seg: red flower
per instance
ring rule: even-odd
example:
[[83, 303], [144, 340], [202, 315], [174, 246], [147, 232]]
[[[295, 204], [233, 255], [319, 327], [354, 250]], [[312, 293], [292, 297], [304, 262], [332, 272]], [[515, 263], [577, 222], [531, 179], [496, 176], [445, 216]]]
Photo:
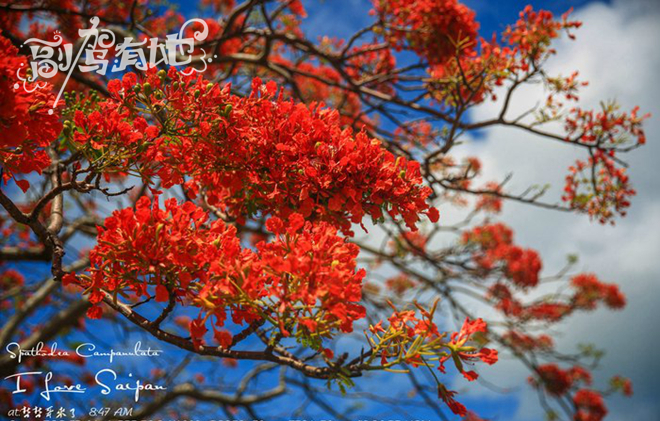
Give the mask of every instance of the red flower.
[[467, 412], [465, 406], [455, 400], [453, 397], [457, 392], [448, 390], [444, 385], [438, 383], [438, 396], [447, 404], [454, 414], [462, 416], [465, 416]]
[[93, 306], [88, 309], [88, 310], [86, 314], [88, 318], [93, 319], [100, 319], [103, 313], [103, 312], [100, 306]]
[[463, 239], [466, 244], [472, 246], [477, 246], [478, 250], [474, 252], [473, 259], [483, 268], [490, 271], [497, 264], [501, 264], [505, 273], [515, 285], [524, 288], [532, 287], [538, 284], [539, 276], [542, 266], [542, 262], [537, 252], [531, 249], [524, 249], [513, 244], [513, 231], [502, 223], [476, 227], [470, 232], [465, 233]]
[[326, 348], [322, 348], [321, 350], [326, 358], [330, 360], [334, 359], [334, 352], [330, 349]]
[[191, 321], [189, 328], [193, 344], [196, 347], [202, 346], [204, 343], [204, 336], [208, 330], [205, 325], [205, 320], [198, 317], [197, 319]]
[[472, 346], [468, 346], [467, 342], [473, 339], [473, 335], [477, 333], [487, 333], [487, 324], [480, 318], [473, 321], [472, 322], [467, 317], [460, 331], [452, 334], [451, 339], [447, 346], [451, 350], [451, 355], [440, 358], [439, 369], [444, 372], [444, 362], [452, 357], [457, 368], [467, 380], [472, 381], [478, 378], [477, 372], [469, 371], [464, 371], [463, 362], [471, 362], [478, 359], [487, 364], [492, 365], [498, 361], [498, 351], [493, 349], [485, 348], [478, 349]]
[[550, 350], [553, 346], [553, 340], [549, 335], [542, 334], [536, 337], [520, 332], [514, 331], [508, 331], [503, 337], [509, 346], [523, 350]]
[[577, 108], [571, 110], [572, 116], [566, 119], [566, 139], [595, 148], [587, 162], [579, 160], [569, 168], [569, 174], [566, 178], [563, 200], [568, 201], [571, 207], [585, 212], [602, 223], [611, 222], [616, 213], [625, 216], [626, 210], [630, 205], [630, 198], [637, 193], [631, 186], [625, 168], [621, 167], [615, 156], [614, 147], [622, 148], [625, 144], [630, 148], [645, 144], [646, 137], [641, 123], [651, 115], [638, 116], [639, 108], [634, 108], [630, 114], [620, 112], [615, 104], [603, 104], [601, 112], [588, 111]]
[[608, 411], [604, 404], [602, 396], [597, 392], [585, 389], [580, 389], [574, 394], [573, 401], [577, 409], [574, 419], [577, 421], [600, 421], [606, 416]]
[[427, 213], [427, 215], [432, 223], [436, 223], [439, 219], [439, 211], [434, 207], [430, 207]]
[[265, 225], [268, 230], [273, 233], [277, 235], [282, 234], [284, 231], [284, 225], [281, 219], [277, 217], [272, 217], [267, 220]]
[[[50, 160], [44, 149], [56, 139], [62, 128], [59, 118], [59, 111], [53, 108], [55, 98], [50, 91], [52, 86], [48, 84], [30, 93], [24, 87], [17, 77], [16, 73], [20, 68], [22, 76], [26, 78], [27, 61], [24, 56], [18, 56], [18, 51], [7, 38], [0, 36], [0, 91], [0, 127], [2, 127], [2, 136], [0, 136], [0, 163], [4, 169], [2, 182], [11, 179], [17, 174], [25, 174], [35, 171], [40, 173], [50, 165]], [[30, 184], [25, 180], [18, 180], [17, 183], [22, 190], [26, 191]], [[27, 89], [34, 88], [33, 84], [27, 84]]]
[[221, 347], [227, 349], [231, 346], [233, 337], [232, 337], [231, 333], [226, 330], [222, 329], [220, 330], [215, 330], [214, 333], [214, 337], [216, 341], [219, 345]]
[[570, 314], [573, 310], [571, 306], [563, 303], [542, 302], [540, 303], [530, 305], [524, 308], [520, 317], [549, 321], [547, 322], [555, 322], [560, 320]]
[[155, 294], [157, 303], [158, 302], [165, 302], [169, 301], [169, 297], [170, 295], [167, 289], [164, 285], [157, 285], [155, 290], [156, 294]]
[[417, 285], [415, 281], [405, 274], [401, 274], [395, 277], [389, 278], [386, 282], [386, 287], [395, 292], [399, 296], [403, 295], [407, 291]]
[[455, 55], [457, 50], [456, 44], [463, 45], [458, 50], [464, 50], [471, 51], [474, 47], [479, 25], [474, 20], [475, 16], [474, 12], [464, 5], [459, 3], [455, 0], [374, 0], [374, 10], [380, 17], [385, 25], [385, 29], [390, 42], [399, 50], [405, 48], [413, 51], [425, 59], [431, 64], [442, 64]]
[[537, 387], [542, 386], [549, 394], [559, 397], [566, 394], [579, 383], [590, 385], [592, 381], [591, 373], [586, 369], [580, 366], [574, 366], [566, 370], [560, 368], [554, 363], [537, 366], [536, 370], [537, 378], [529, 378], [531, 384]]
[[[236, 324], [261, 319], [264, 314], [277, 321], [277, 326], [285, 335], [296, 327], [306, 332], [323, 331], [326, 338], [338, 330], [350, 333], [354, 321], [364, 317], [365, 309], [359, 304], [364, 270], [356, 270], [357, 246], [338, 236], [336, 228], [324, 222], [312, 224], [296, 214], [292, 215], [287, 226], [277, 217], [270, 218], [266, 225], [278, 233], [274, 241], [257, 243], [255, 251], [242, 249], [234, 227], [227, 226], [221, 219], [208, 224], [206, 212], [189, 202], [179, 204], [173, 199], [166, 201], [164, 210], [156, 203], [143, 196], [137, 203], [136, 208], [115, 211], [99, 230], [97, 246], [91, 251], [91, 276], [80, 277], [84, 285], [102, 298], [100, 291], [112, 292], [130, 290], [137, 296], [150, 295], [149, 288], [154, 287], [156, 302], [169, 302], [170, 296], [187, 297], [203, 316], [189, 326], [195, 344], [201, 344], [206, 330], [205, 323], [210, 318], [215, 319], [215, 326], [223, 326], [229, 311]], [[216, 333], [215, 338], [227, 341], [227, 335]]]
[[563, 15], [561, 20], [555, 20], [552, 13], [546, 10], [534, 11], [530, 4], [524, 10], [520, 12], [519, 20], [514, 25], [507, 27], [503, 35], [505, 40], [511, 45], [515, 47], [517, 53], [531, 60], [537, 60], [547, 53], [552, 40], [558, 38], [561, 30], [569, 30], [573, 28], [580, 28], [581, 22], [567, 20], [570, 11]]
[[537, 372], [541, 380], [543, 385], [548, 392], [556, 396], [560, 396], [564, 394], [569, 390], [573, 383], [572, 379], [566, 371], [562, 370], [555, 364], [548, 364], [537, 367]]
[[632, 382], [628, 379], [618, 375], [613, 377], [610, 381], [611, 386], [616, 390], [620, 390], [625, 396], [632, 396], [633, 392]]
[[12, 269], [7, 269], [0, 272], [0, 290], [7, 291], [21, 286], [25, 284], [24, 276], [16, 270]]
[[625, 297], [620, 291], [617, 285], [603, 283], [599, 281], [596, 275], [587, 273], [574, 276], [571, 280], [571, 284], [576, 290], [573, 299], [574, 304], [576, 307], [589, 310], [594, 309], [599, 301], [603, 302], [609, 307], [613, 309], [619, 309], [624, 307], [626, 302]]

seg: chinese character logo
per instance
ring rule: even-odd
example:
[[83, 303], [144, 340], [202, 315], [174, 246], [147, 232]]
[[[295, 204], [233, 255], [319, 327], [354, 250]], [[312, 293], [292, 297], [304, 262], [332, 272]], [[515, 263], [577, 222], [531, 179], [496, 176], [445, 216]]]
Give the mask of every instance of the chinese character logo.
[[[79, 29], [80, 40], [74, 44], [65, 42], [60, 33], [54, 33], [53, 42], [30, 37], [23, 45], [29, 47], [32, 57], [29, 70], [22, 65], [17, 71], [17, 75], [27, 93], [42, 88], [47, 84], [38, 82], [39, 79], [51, 79], [60, 72], [66, 75], [59, 92], [48, 113], [52, 114], [74, 70], [83, 73], [93, 72], [105, 76], [109, 68], [111, 72], [122, 72], [131, 66], [139, 70], [145, 70], [159, 65], [184, 66], [199, 63], [201, 68], [190, 67], [185, 73], [204, 72], [212, 58], [208, 57], [205, 50], [198, 45], [208, 37], [208, 27], [206, 22], [200, 19], [191, 19], [185, 22], [178, 33], [167, 35], [164, 41], [156, 37], [148, 38], [138, 41], [129, 36], [125, 36], [122, 42], [116, 43], [116, 34], [119, 30], [99, 28], [100, 18], [94, 17], [90, 19], [91, 27], [86, 29]], [[184, 37], [185, 29], [194, 23], [201, 24], [202, 29], [194, 31], [191, 37]], [[21, 89], [21, 84], [15, 83], [14, 88]]]

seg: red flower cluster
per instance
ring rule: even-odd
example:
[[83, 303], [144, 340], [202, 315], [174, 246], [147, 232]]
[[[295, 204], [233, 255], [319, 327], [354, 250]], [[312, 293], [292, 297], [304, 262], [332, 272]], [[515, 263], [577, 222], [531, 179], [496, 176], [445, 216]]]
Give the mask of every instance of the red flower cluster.
[[579, 366], [575, 366], [566, 370], [561, 369], [555, 364], [546, 364], [537, 367], [537, 372], [538, 378], [530, 378], [529, 380], [532, 385], [539, 386], [543, 386], [551, 395], [560, 396], [566, 394], [570, 389], [580, 382], [590, 386], [592, 380], [592, 376], [587, 370]]
[[[426, 337], [436, 337], [440, 336], [436, 326], [427, 313], [423, 315], [428, 317], [418, 318], [414, 310], [406, 310], [404, 311], [394, 311], [388, 319], [391, 329], [402, 332], [408, 339], [413, 339], [420, 335]], [[375, 326], [370, 327], [371, 333], [386, 332], [382, 327], [382, 321]], [[387, 351], [381, 355], [381, 361], [384, 365], [387, 361]], [[420, 362], [418, 354], [408, 362]]]
[[646, 136], [642, 126], [644, 121], [649, 118], [650, 114], [639, 116], [639, 107], [635, 107], [630, 113], [620, 112], [615, 104], [603, 105], [603, 109], [597, 113], [592, 110], [583, 110], [579, 108], [570, 109], [571, 115], [565, 119], [565, 128], [569, 139], [579, 134], [577, 141], [580, 143], [597, 147], [603, 147], [619, 145], [624, 142], [640, 145], [646, 144]]
[[380, 48], [377, 43], [365, 43], [357, 47], [354, 47], [349, 51], [350, 59], [348, 60], [346, 72], [356, 83], [360, 84], [367, 80], [376, 80], [386, 78], [387, 82], [379, 82], [367, 83], [366, 86], [393, 95], [395, 91], [392, 84], [397, 81], [397, 75], [393, 72], [396, 68], [396, 60], [390, 48]]
[[516, 63], [514, 59], [514, 50], [507, 47], [501, 47], [495, 40], [489, 41], [480, 38], [479, 48], [465, 53], [458, 57], [454, 57], [445, 63], [429, 67], [430, 80], [428, 87], [434, 98], [441, 105], [454, 107], [481, 103], [489, 97], [497, 99], [493, 91], [497, 86], [501, 86], [508, 73], [517, 70]]
[[635, 195], [636, 191], [630, 186], [628, 175], [623, 167], [617, 167], [613, 158], [614, 154], [605, 152], [597, 149], [587, 161], [578, 160], [574, 165], [569, 167], [569, 173], [566, 177], [566, 182], [562, 199], [570, 204], [571, 208], [577, 209], [589, 214], [591, 218], [596, 219], [601, 223], [611, 222], [616, 213], [625, 216], [626, 210], [630, 205], [630, 197]]
[[453, 413], [458, 415], [463, 416], [467, 415], [467, 410], [465, 406], [461, 403], [455, 400], [454, 397], [457, 393], [456, 391], [449, 390], [442, 384], [438, 384], [437, 388], [438, 390], [438, 397], [443, 400]]
[[362, 279], [365, 275], [364, 269], [356, 270], [356, 259], [360, 249], [355, 245], [338, 236], [336, 228], [326, 223], [313, 224], [309, 222], [305, 222], [300, 214], [293, 214], [286, 223], [275, 216], [267, 221], [267, 228], [276, 235], [276, 239], [269, 243], [262, 242], [257, 245], [257, 254], [261, 263], [261, 282], [267, 285], [266, 289], [271, 296], [277, 299], [274, 305], [277, 319], [283, 334], [288, 335], [287, 329], [281, 327], [287, 323], [298, 323], [298, 327], [309, 333], [330, 337], [332, 332], [338, 329], [344, 332], [351, 332], [353, 322], [365, 316], [365, 309], [357, 303], [361, 300]]
[[403, 295], [404, 293], [417, 285], [417, 283], [406, 274], [400, 274], [397, 276], [393, 277], [386, 280], [385, 284], [388, 289], [392, 291], [399, 296]]
[[[330, 337], [335, 330], [350, 332], [354, 321], [364, 316], [364, 308], [358, 304], [361, 298], [361, 283], [365, 271], [356, 271], [357, 247], [336, 235], [336, 229], [325, 223], [313, 224], [304, 221], [300, 214], [292, 214], [286, 227], [279, 218], [271, 218], [266, 225], [278, 237], [271, 243], [259, 242], [256, 252], [241, 248], [235, 227], [218, 220], [208, 224], [206, 212], [189, 202], [179, 205], [174, 199], [166, 200], [164, 210], [144, 196], [138, 202], [135, 209], [116, 210], [105, 222], [105, 228], [99, 228], [98, 245], [90, 252], [91, 276], [66, 276], [64, 282], [79, 282], [91, 291], [90, 301], [97, 305], [103, 298], [102, 290], [115, 295], [130, 290], [138, 297], [150, 295], [149, 286], [153, 286], [156, 301], [187, 300], [200, 309], [200, 317], [191, 323], [190, 330], [195, 343], [202, 344], [209, 317], [216, 319], [213, 325], [216, 341], [226, 347], [232, 342], [229, 332], [215, 328], [223, 326], [229, 310], [235, 323], [264, 319], [279, 327], [283, 335], [288, 336], [294, 328], [306, 334]], [[98, 307], [94, 307], [89, 316], [101, 316]]]
[[[555, 364], [546, 364], [537, 367], [537, 377], [528, 379], [534, 387], [542, 387], [550, 394], [554, 396], [559, 397], [569, 394], [578, 387], [580, 383], [590, 387], [592, 380], [591, 373], [582, 367], [576, 366], [566, 370], [561, 369]], [[601, 393], [593, 390], [580, 388], [573, 395], [573, 400], [576, 410], [573, 420], [577, 421], [601, 421], [607, 414], [607, 410]], [[632, 393], [630, 382], [623, 379], [623, 383], [627, 384], [629, 391]], [[620, 377], [615, 377], [612, 382], [619, 381]]]
[[492, 213], [500, 213], [502, 208], [502, 198], [496, 194], [501, 193], [501, 186], [496, 182], [488, 182], [483, 189], [494, 193], [492, 194], [484, 194], [480, 195], [475, 205], [475, 210], [481, 210]]
[[[438, 369], [445, 374], [445, 362], [451, 358], [457, 369], [470, 381], [477, 379], [478, 375], [473, 371], [464, 370], [464, 364], [470, 364], [478, 360], [491, 365], [498, 361], [498, 351], [478, 346], [477, 334], [485, 334], [487, 330], [486, 324], [481, 318], [473, 321], [466, 319], [460, 331], [452, 333], [449, 341], [445, 341], [446, 333], [440, 334], [437, 327], [433, 321], [433, 317], [438, 301], [436, 301], [429, 312], [416, 304], [423, 317], [418, 318], [413, 310], [400, 311], [396, 309], [388, 320], [390, 325], [385, 329], [382, 320], [375, 325], [370, 326], [369, 331], [373, 337], [369, 337], [372, 347], [372, 359], [380, 354], [381, 364], [385, 369], [397, 363], [407, 363], [415, 367], [422, 365], [428, 365], [429, 361], [438, 360]], [[438, 395], [449, 407], [456, 414], [464, 416], [467, 409], [453, 398], [457, 392], [448, 390], [442, 383], [437, 382]], [[441, 350], [448, 349], [449, 353]]]
[[[358, 123], [365, 123], [368, 119], [361, 113], [362, 107], [359, 96], [335, 85], [341, 85], [341, 75], [336, 69], [329, 65], [322, 63], [317, 63], [306, 61], [292, 61], [281, 56], [273, 56], [273, 62], [296, 70], [293, 80], [300, 91], [297, 92], [305, 103], [323, 103], [339, 112], [340, 123], [342, 127], [351, 127]], [[286, 92], [289, 94], [294, 92]]]
[[[102, 290], [114, 295], [130, 289], [137, 297], [148, 295], [147, 289], [149, 285], [155, 286], [155, 297], [157, 301], [168, 301], [171, 296], [184, 296], [193, 279], [208, 280], [208, 268], [211, 258], [232, 258], [239, 254], [240, 246], [233, 227], [226, 227], [222, 221], [216, 221], [209, 227], [205, 226], [208, 217], [206, 213], [188, 201], [179, 207], [175, 199], [166, 200], [165, 209], [160, 209], [156, 200], [152, 207], [148, 197], [143, 197], [137, 202], [135, 210], [129, 208], [116, 211], [104, 221], [104, 227], [99, 227], [98, 243], [90, 253], [91, 277], [81, 276], [81, 282], [91, 291], [90, 302], [97, 304], [104, 298]], [[63, 279], [64, 285], [76, 279], [71, 274]], [[89, 314], [100, 316], [99, 310], [95, 309]]]
[[24, 285], [24, 278], [22, 274], [13, 269], [8, 269], [0, 272], [0, 290], [7, 291], [14, 287], [18, 287]]
[[212, 7], [215, 12], [224, 13], [233, 9], [235, 5], [235, 0], [202, 0], [201, 5], [205, 7]]
[[[87, 137], [90, 117], [77, 116], [81, 133], [74, 134], [74, 139], [88, 141], [93, 150], [96, 143], [119, 138], [122, 144], [134, 145], [130, 156], [143, 163], [140, 173], [148, 179], [158, 174], [165, 188], [184, 183], [184, 177], [192, 177], [185, 184], [192, 196], [202, 191], [211, 205], [218, 206], [234, 216], [245, 216], [259, 211], [285, 217], [297, 211], [307, 219], [330, 221], [349, 233], [351, 222], [358, 224], [367, 213], [376, 221], [387, 211], [393, 218], [400, 214], [413, 231], [421, 213], [427, 213], [434, 222], [438, 212], [428, 207], [426, 200], [431, 191], [423, 185], [419, 163], [395, 156], [383, 148], [380, 142], [361, 132], [354, 136], [350, 129], [342, 129], [338, 113], [316, 105], [308, 106], [283, 99], [273, 82], [263, 86], [259, 78], [253, 81], [253, 93], [245, 99], [231, 94], [229, 85], [222, 89], [199, 79], [195, 80], [172, 69], [168, 74], [172, 83], [165, 85], [166, 75], [150, 72], [147, 81], [133, 90], [126, 87], [135, 84], [135, 75], [127, 74], [123, 82], [112, 81], [108, 87], [115, 98], [108, 104], [101, 104], [102, 114], [112, 121], [104, 123], [93, 117], [91, 124], [109, 130], [94, 130], [92, 139]], [[145, 103], [161, 117], [160, 136], [153, 140], [147, 138], [157, 134], [137, 113], [137, 103]], [[120, 153], [105, 157], [115, 167], [126, 158]], [[131, 115], [133, 128], [126, 127], [121, 121], [127, 115]], [[139, 139], [143, 131], [147, 139]]]
[[[490, 287], [489, 296], [496, 301], [496, 308], [502, 311], [505, 315], [523, 320], [540, 320], [548, 322], [556, 322], [578, 310], [593, 310], [601, 302], [611, 309], [619, 309], [625, 307], [625, 297], [615, 284], [606, 284], [601, 282], [592, 274], [579, 274], [572, 278], [571, 285], [576, 291], [570, 296], [565, 298], [560, 297], [554, 300], [543, 300], [525, 305], [515, 298], [508, 286], [498, 282]], [[511, 340], [515, 342], [516, 338], [512, 337]]]
[[493, 269], [495, 265], [501, 264], [506, 276], [517, 286], [523, 288], [537, 286], [539, 277], [539, 273], [542, 267], [542, 263], [537, 252], [531, 249], [525, 249], [513, 244], [513, 231], [502, 223], [474, 227], [472, 231], [464, 233], [463, 240], [465, 244], [476, 249], [473, 253], [473, 258], [478, 265], [484, 269], [489, 270]]
[[425, 252], [428, 239], [426, 235], [419, 231], [406, 231], [403, 232], [388, 244], [397, 255], [404, 256], [409, 253], [416, 255], [420, 255]]
[[464, 371], [463, 363], [479, 360], [491, 365], [498, 361], [498, 351], [485, 347], [478, 350], [473, 346], [468, 346], [466, 343], [471, 340], [475, 334], [480, 333], [485, 334], [487, 331], [486, 323], [480, 318], [473, 321], [472, 322], [467, 317], [460, 331], [452, 334], [450, 341], [445, 345], [451, 350], [451, 354], [440, 359], [440, 363], [438, 369], [444, 373], [445, 371], [444, 362], [452, 357], [457, 368], [467, 380], [472, 381], [478, 379], [478, 374], [473, 371]]
[[[573, 38], [569, 31], [579, 27], [583, 24], [578, 21], [569, 21], [568, 16], [572, 10], [570, 10], [561, 16], [561, 20], [555, 20], [553, 15], [550, 11], [544, 10], [534, 11], [531, 5], [528, 5], [520, 14], [519, 20], [514, 25], [507, 27], [503, 34], [504, 38], [510, 45], [515, 46], [516, 53], [528, 59], [532, 62], [536, 62], [545, 55], [549, 53], [553, 53], [553, 50], [549, 50], [552, 40], [559, 37], [560, 31], [564, 30], [569, 33], [569, 37]], [[523, 64], [523, 70], [527, 71], [527, 66]]]
[[474, 48], [479, 26], [475, 19], [475, 13], [464, 5], [452, 0], [374, 0], [374, 8], [372, 12], [378, 14], [385, 27], [386, 35], [389, 41], [397, 50], [406, 49], [412, 50], [431, 64], [442, 64], [459, 52], [468, 51]]
[[503, 339], [507, 344], [513, 348], [516, 348], [523, 351], [540, 350], [549, 350], [554, 346], [554, 342], [552, 338], [546, 334], [542, 334], [536, 337], [528, 334], [516, 331], [510, 331], [503, 334]]
[[[575, 366], [565, 370], [560, 368], [555, 364], [546, 364], [536, 367], [537, 377], [528, 379], [534, 387], [541, 387], [551, 395], [560, 397], [573, 394], [573, 400], [576, 410], [573, 420], [578, 421], [600, 421], [608, 414], [601, 392], [584, 388], [580, 385], [590, 386], [592, 382], [591, 372], [580, 366]], [[616, 376], [611, 381], [615, 388], [622, 388], [624, 394], [628, 395], [632, 393], [632, 386], [629, 380]]]
[[80, 110], [76, 110], [73, 122], [79, 130], [74, 132], [73, 139], [77, 144], [82, 146], [88, 144], [94, 149], [112, 151], [113, 159], [111, 168], [123, 169], [129, 167], [132, 161], [140, 158], [138, 147], [142, 141], [154, 139], [159, 133], [158, 127], [149, 125], [143, 117], [131, 117], [128, 110], [112, 107], [110, 102], [100, 103], [100, 109], [92, 112], [87, 115]]
[[559, 302], [540, 302], [528, 306], [524, 308], [520, 315], [521, 318], [528, 318], [550, 322], [556, 322], [567, 316], [573, 311], [573, 307], [571, 305]]
[[14, 294], [9, 294], [9, 292], [23, 286], [25, 282], [24, 276], [20, 273], [13, 269], [2, 269], [2, 262], [0, 262], [0, 291], [4, 298], [0, 300], [0, 310], [6, 310], [14, 307], [18, 303], [14, 303], [11, 297]]
[[[234, 7], [236, 3], [236, 0], [202, 0], [201, 2], [202, 6], [208, 7], [212, 7], [215, 12], [219, 12], [224, 13], [231, 11]], [[282, 3], [285, 3], [285, 6], [292, 12], [302, 17], [306, 17], [306, 12], [300, 0], [278, 0]]]
[[[444, 362], [450, 358], [452, 358], [457, 368], [469, 382], [478, 378], [477, 372], [471, 371], [465, 371], [463, 367], [464, 363], [473, 361], [478, 359], [490, 365], [498, 361], [498, 351], [487, 348], [482, 348], [479, 350], [473, 346], [467, 346], [466, 343], [471, 340], [476, 333], [487, 333], [486, 323], [479, 319], [472, 321], [466, 318], [461, 330], [451, 335], [451, 341], [446, 345], [452, 353], [441, 358], [438, 369], [445, 373]], [[438, 384], [438, 395], [449, 407], [453, 413], [464, 417], [467, 413], [465, 406], [458, 402], [454, 399], [455, 391], [450, 391], [444, 385]]]
[[402, 125], [397, 127], [394, 132], [395, 139], [402, 148], [406, 150], [410, 150], [414, 148], [422, 148], [424, 149], [429, 146], [434, 146], [437, 138], [439, 138], [441, 132], [435, 128], [429, 122], [424, 120], [414, 121], [408, 124]]
[[[50, 164], [50, 160], [44, 149], [56, 139], [61, 130], [62, 126], [59, 120], [59, 113], [53, 112], [54, 97], [50, 91], [50, 84], [31, 92], [27, 92], [16, 75], [19, 70], [22, 77], [26, 79], [27, 60], [22, 56], [17, 55], [18, 49], [14, 47], [8, 39], [0, 36], [0, 54], [3, 58], [0, 62], [0, 96], [3, 100], [0, 104], [0, 125], [2, 132], [0, 139], [0, 163], [4, 169], [3, 180], [5, 182], [18, 174], [25, 174], [35, 171], [40, 173]], [[30, 186], [26, 180], [16, 180], [17, 184], [25, 191]], [[27, 84], [27, 89], [35, 89], [34, 84]]]
[[[40, 33], [50, 35], [55, 28], [63, 33], [65, 39], [74, 40], [78, 38], [78, 30], [90, 26], [88, 17], [96, 16], [105, 21], [114, 23], [125, 22], [131, 19], [139, 20], [147, 33], [164, 35], [184, 21], [183, 16], [170, 9], [155, 9], [159, 12], [154, 14], [155, 8], [149, 9], [149, 0], [137, 0], [133, 2], [109, 2], [105, 0], [51, 0], [40, 5], [39, 16], [43, 18], [36, 23], [32, 20], [30, 30], [25, 32], [36, 37], [35, 28], [41, 29]], [[28, 13], [20, 14], [15, 11], [2, 11], [0, 13], [0, 22], [7, 25], [3, 29], [26, 38], [23, 33], [20, 18]], [[22, 6], [30, 9], [36, 5], [33, 0], [18, 0], [11, 3], [17, 10]], [[33, 20], [34, 12], [30, 12], [28, 16]]]
[[[596, 114], [592, 111], [585, 111], [577, 108], [572, 110], [573, 116], [566, 119], [567, 139], [577, 138], [577, 142], [594, 147], [587, 162], [579, 160], [569, 168], [569, 174], [566, 178], [563, 200], [569, 202], [571, 207], [585, 212], [602, 223], [612, 220], [616, 213], [625, 216], [626, 210], [630, 205], [630, 197], [635, 195], [635, 190], [631, 187], [624, 167], [618, 165], [614, 150], [607, 147], [621, 147], [627, 142], [630, 148], [645, 144], [646, 138], [641, 124], [650, 115], [638, 116], [638, 106], [630, 114], [619, 113], [614, 105], [603, 106], [602, 112]], [[635, 139], [631, 143], [631, 137]]]
[[578, 421], [599, 421], [605, 418], [608, 412], [603, 400], [603, 398], [601, 394], [595, 391], [586, 389], [580, 389], [575, 394], [573, 398], [573, 402], [577, 410], [573, 420]]
[[624, 396], [631, 396], [633, 393], [633, 389], [632, 382], [628, 379], [618, 375], [611, 378], [610, 383], [612, 387], [616, 390], [620, 390]]
[[[501, 85], [508, 76], [523, 78], [524, 74], [537, 67], [541, 61], [554, 53], [550, 46], [553, 40], [559, 37], [561, 30], [568, 30], [581, 26], [580, 22], [567, 20], [568, 13], [564, 14], [561, 20], [555, 20], [552, 13], [544, 10], [534, 11], [530, 5], [520, 13], [520, 18], [516, 24], [508, 27], [503, 33], [503, 44], [498, 43], [494, 36], [490, 41], [480, 38], [477, 45], [476, 37], [462, 53], [430, 67], [429, 71], [430, 77], [429, 90], [441, 105], [456, 107], [481, 103], [490, 96], [495, 100], [494, 88]], [[562, 86], [564, 92], [573, 98], [573, 80], [568, 78]]]
[[595, 308], [598, 302], [602, 302], [612, 309], [620, 309], [624, 307], [626, 303], [625, 297], [620, 291], [616, 284], [608, 284], [600, 282], [595, 274], [579, 274], [571, 279], [571, 285], [576, 291], [573, 298], [573, 303], [576, 308], [591, 310]]

